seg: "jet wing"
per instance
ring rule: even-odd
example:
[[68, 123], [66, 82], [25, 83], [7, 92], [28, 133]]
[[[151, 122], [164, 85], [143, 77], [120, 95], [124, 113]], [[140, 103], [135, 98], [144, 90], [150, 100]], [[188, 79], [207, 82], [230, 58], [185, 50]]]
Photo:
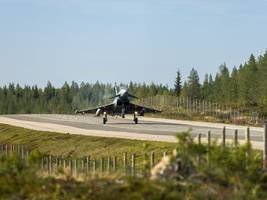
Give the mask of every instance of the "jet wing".
[[129, 103], [127, 111], [127, 114], [130, 114], [135, 112], [136, 111], [142, 115], [145, 113], [153, 113], [162, 112], [159, 110], [154, 110], [156, 109], [146, 107], [131, 103]]
[[[113, 104], [109, 104], [97, 107], [97, 108], [90, 109], [78, 110], [75, 111], [75, 114], [80, 114], [78, 113], [83, 114], [87, 113], [90, 114], [97, 114], [97, 115], [104, 112], [108, 112], [106, 113], [109, 114], [113, 113], [113, 108], [114, 104], [112, 103]], [[98, 110], [101, 113], [97, 113]]]

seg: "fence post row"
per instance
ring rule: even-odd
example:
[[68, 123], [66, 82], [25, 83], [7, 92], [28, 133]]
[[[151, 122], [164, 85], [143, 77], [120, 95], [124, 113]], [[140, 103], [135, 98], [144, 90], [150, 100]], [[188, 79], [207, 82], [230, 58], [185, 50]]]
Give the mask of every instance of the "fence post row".
[[[54, 157], [47, 155], [49, 156], [42, 157], [39, 163], [39, 167], [42, 169], [46, 169], [50, 175], [56, 170], [62, 167], [63, 163], [63, 169], [67, 168], [66, 167], [66, 161], [63, 157], [59, 158], [58, 156]], [[22, 146], [18, 144], [14, 145], [15, 144], [0, 144], [0, 151], [7, 156], [11, 153], [18, 153], [21, 157], [21, 159], [25, 159], [26, 164], [29, 157], [29, 150]], [[267, 170], [267, 120], [264, 124], [263, 145], [263, 168]], [[112, 171], [110, 170], [116, 171], [117, 165], [117, 156], [107, 157], [107, 171]], [[87, 175], [90, 167], [90, 158], [88, 155], [86, 158], [81, 160], [81, 168], [83, 172]], [[208, 131], [207, 136], [206, 134], [207, 140], [207, 149], [208, 151], [207, 158], [209, 164], [209, 157], [211, 146], [211, 131]], [[133, 175], [135, 174], [136, 160], [136, 154], [131, 154], [131, 171]], [[226, 145], [226, 128], [224, 125], [222, 132], [222, 146], [225, 147]], [[75, 158], [74, 163], [74, 173], [75, 177], [78, 177], [79, 169], [79, 165], [77, 160]], [[233, 141], [234, 146], [237, 147], [238, 143], [238, 129], [234, 130]], [[246, 143], [250, 143], [250, 127], [246, 127], [245, 137]], [[151, 169], [155, 164], [155, 152], [151, 152], [150, 157], [150, 163]], [[100, 159], [99, 168], [102, 173], [105, 168], [105, 161], [103, 157]], [[123, 155], [123, 165], [124, 169], [127, 169], [127, 162], [128, 160], [126, 151]], [[69, 174], [72, 178], [73, 172], [73, 164], [71, 159], [69, 159]], [[202, 135], [200, 132], [197, 136], [198, 144], [201, 144]], [[94, 173], [96, 170], [96, 160], [92, 160], [92, 166]], [[167, 152], [163, 152], [163, 157], [166, 157]]]
[[158, 95], [153, 97], [143, 98], [139, 100], [144, 106], [152, 106], [150, 107], [156, 106], [160, 107], [169, 106], [176, 108], [180, 108], [184, 109], [185, 112], [197, 113], [201, 113], [206, 114], [210, 116], [215, 116], [226, 120], [227, 119], [231, 120], [232, 122], [236, 122], [236, 120], [240, 119], [240, 117], [246, 116], [246, 119], [250, 119], [254, 123], [261, 123], [264, 121], [263, 116], [259, 116], [259, 114], [255, 115], [254, 111], [253, 113], [248, 113], [248, 115], [244, 115], [244, 112], [226, 105], [224, 104], [219, 104], [215, 102], [208, 101], [204, 99], [200, 99], [192, 98], [188, 96], [181, 96], [177, 97], [162, 95]]

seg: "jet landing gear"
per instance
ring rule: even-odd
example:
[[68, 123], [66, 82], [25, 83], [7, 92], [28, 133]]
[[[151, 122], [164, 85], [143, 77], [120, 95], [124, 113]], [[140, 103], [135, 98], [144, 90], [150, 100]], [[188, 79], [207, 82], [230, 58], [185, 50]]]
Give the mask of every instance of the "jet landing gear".
[[121, 117], [124, 118], [125, 118], [125, 106], [123, 104]]
[[136, 123], [134, 124], [138, 124], [138, 116], [137, 118], [138, 114], [137, 112], [134, 112], [134, 120], [132, 120]]
[[107, 120], [108, 121], [107, 117], [107, 113], [105, 111], [103, 114], [103, 124], [106, 124]]

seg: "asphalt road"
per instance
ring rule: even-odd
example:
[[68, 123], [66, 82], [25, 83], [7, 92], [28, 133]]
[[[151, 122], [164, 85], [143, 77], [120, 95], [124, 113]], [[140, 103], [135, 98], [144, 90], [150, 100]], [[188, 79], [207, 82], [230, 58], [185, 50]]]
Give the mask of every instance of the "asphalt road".
[[[68, 126], [88, 130], [101, 130], [108, 134], [108, 131], [117, 132], [125, 132], [139, 134], [150, 134], [155, 136], [160, 135], [171, 136], [181, 132], [187, 131], [191, 128], [191, 133], [194, 135], [201, 133], [205, 135], [210, 130], [213, 136], [219, 138], [221, 135], [223, 126], [226, 126], [226, 138], [229, 139], [233, 138], [233, 134], [235, 129], [237, 129], [239, 134], [239, 139], [245, 139], [246, 126], [236, 126], [232, 125], [218, 124], [202, 122], [196, 122], [177, 120], [154, 119], [150, 118], [139, 118], [139, 124], [134, 124], [132, 119], [124, 119], [112, 117], [109, 117], [106, 125], [102, 125], [102, 118], [96, 117], [92, 115], [48, 115], [44, 114], [42, 115], [2, 115], [2, 117], [19, 120], [26, 121], [43, 123], [47, 123]], [[251, 139], [253, 141], [262, 141], [263, 128], [250, 127]]]

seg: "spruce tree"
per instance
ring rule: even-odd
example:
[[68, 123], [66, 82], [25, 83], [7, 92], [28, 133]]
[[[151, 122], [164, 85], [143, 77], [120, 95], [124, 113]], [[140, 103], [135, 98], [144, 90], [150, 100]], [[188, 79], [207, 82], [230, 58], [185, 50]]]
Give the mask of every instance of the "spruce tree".
[[187, 92], [189, 97], [194, 98], [200, 98], [200, 89], [199, 76], [197, 71], [193, 68], [192, 69], [188, 78], [187, 84], [188, 90], [187, 88], [188, 92]]
[[179, 96], [181, 92], [181, 75], [179, 69], [177, 70], [177, 74], [174, 86], [174, 91], [175, 95]]

